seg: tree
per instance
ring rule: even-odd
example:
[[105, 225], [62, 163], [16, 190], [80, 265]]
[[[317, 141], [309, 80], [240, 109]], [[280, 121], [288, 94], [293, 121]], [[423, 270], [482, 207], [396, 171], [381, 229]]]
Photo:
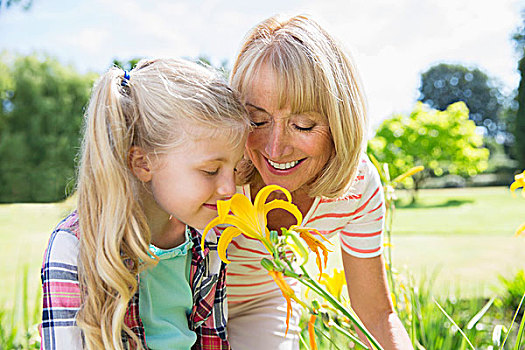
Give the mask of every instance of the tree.
[[447, 64], [439, 64], [430, 68], [421, 75], [420, 96], [418, 100], [427, 104], [431, 107], [442, 111], [446, 109], [450, 104], [461, 101], [465, 102], [470, 112], [470, 118], [479, 126], [483, 127], [489, 137], [494, 138], [500, 143], [511, 143], [513, 139], [507, 130], [506, 123], [500, 119], [500, 115], [506, 105], [506, 99], [494, 81], [478, 68], [468, 68], [461, 65]]
[[[446, 173], [464, 176], [472, 176], [486, 170], [489, 153], [488, 149], [482, 147], [482, 136], [476, 133], [476, 127], [473, 121], [469, 120], [469, 110], [463, 102], [451, 104], [445, 111], [434, 110], [419, 102], [409, 116], [395, 115], [381, 124], [374, 138], [369, 141], [368, 151], [374, 155], [380, 163], [388, 163], [391, 177], [393, 178], [407, 171], [414, 166], [424, 166], [425, 170], [415, 175], [413, 181], [413, 187], [416, 193], [423, 180], [431, 175], [439, 176]], [[406, 181], [411, 181], [409, 177]]]
[[16, 5], [17, 6], [21, 6], [23, 10], [27, 11], [31, 8], [33, 4], [33, 0], [6, 0], [4, 1], [0, 0], [0, 14], [2, 11], [2, 9], [8, 10], [9, 9]]
[[516, 115], [514, 133], [516, 141], [515, 150], [516, 158], [518, 162], [520, 169], [525, 169], [525, 53], [521, 58], [519, 62], [519, 67], [518, 67], [521, 77], [518, 89], [518, 93], [516, 99], [518, 101], [519, 105]]
[[120, 60], [116, 58], [113, 59], [112, 66], [116, 66], [128, 71], [132, 70], [141, 59], [141, 58], [136, 57], [125, 61]]
[[4, 55], [0, 64], [1, 75], [0, 86], [0, 184], [0, 202], [45, 202], [63, 199], [66, 195], [66, 185], [74, 185], [75, 166], [74, 160], [79, 148], [79, 139], [84, 107], [87, 103], [95, 75], [91, 74], [80, 75], [70, 67], [65, 67], [52, 58], [35, 56], [20, 56], [10, 59]]
[[522, 10], [522, 16], [523, 20], [522, 25], [517, 31], [514, 37], [516, 48], [521, 58], [518, 64], [518, 68], [521, 77], [515, 102], [516, 101], [518, 105], [515, 121], [514, 134], [516, 142], [515, 147], [515, 154], [519, 164], [520, 169], [525, 169], [525, 10]]

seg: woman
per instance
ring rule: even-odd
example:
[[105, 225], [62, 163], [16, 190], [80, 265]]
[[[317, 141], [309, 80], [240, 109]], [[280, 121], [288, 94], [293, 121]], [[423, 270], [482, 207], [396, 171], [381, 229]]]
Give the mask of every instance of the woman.
[[[304, 217], [303, 225], [316, 228], [329, 237], [337, 234], [341, 236], [342, 258], [352, 306], [366, 326], [386, 349], [412, 349], [409, 338], [393, 309], [386, 281], [382, 250], [382, 236], [384, 201], [378, 175], [364, 153], [367, 124], [365, 101], [354, 65], [340, 45], [313, 20], [304, 15], [285, 19], [273, 17], [260, 23], [248, 34], [232, 71], [231, 83], [241, 94], [249, 111], [254, 128], [248, 137], [246, 152], [250, 161], [238, 172], [246, 183], [240, 190], [252, 199], [263, 186], [275, 183], [291, 191], [293, 203], [297, 205]], [[229, 248], [230, 263], [227, 276], [229, 307], [228, 331], [232, 349], [298, 349], [297, 327], [299, 312], [294, 311], [291, 330], [285, 338], [286, 303], [280, 292], [259, 262], [265, 250], [259, 242], [240, 235]], [[283, 211], [271, 211], [268, 216], [268, 226], [271, 230], [289, 226], [294, 223], [293, 217]]]

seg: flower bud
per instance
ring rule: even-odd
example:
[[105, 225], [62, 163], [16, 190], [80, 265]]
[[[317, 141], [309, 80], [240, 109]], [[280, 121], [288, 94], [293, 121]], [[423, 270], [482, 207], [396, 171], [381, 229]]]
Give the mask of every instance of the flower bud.
[[278, 242], [278, 235], [277, 231], [272, 230], [271, 232], [270, 230], [270, 240], [273, 244], [277, 244]]
[[271, 271], [275, 271], [275, 267], [272, 261], [266, 258], [264, 258], [261, 260], [261, 264], [266, 270]]

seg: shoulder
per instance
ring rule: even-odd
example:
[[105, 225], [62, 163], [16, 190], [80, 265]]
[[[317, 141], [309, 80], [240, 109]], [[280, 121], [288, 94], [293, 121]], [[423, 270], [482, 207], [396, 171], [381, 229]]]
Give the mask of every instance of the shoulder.
[[356, 175], [350, 186], [347, 189], [340, 197], [334, 198], [321, 198], [321, 203], [337, 203], [345, 205], [349, 203], [357, 203], [363, 199], [365, 199], [377, 192], [381, 192], [381, 184], [379, 175], [376, 169], [369, 159], [367, 155], [363, 153], [359, 161]]
[[363, 153], [360, 159], [356, 176], [353, 185], [349, 190], [350, 192], [353, 189], [359, 191], [365, 191], [371, 189], [375, 190], [381, 186], [380, 179], [378, 172], [374, 165], [371, 162], [368, 156]]
[[76, 269], [79, 246], [79, 234], [78, 215], [76, 211], [74, 211], [58, 224], [52, 233], [46, 250], [44, 256], [44, 267], [47, 264], [55, 267], [60, 266], [72, 268]]

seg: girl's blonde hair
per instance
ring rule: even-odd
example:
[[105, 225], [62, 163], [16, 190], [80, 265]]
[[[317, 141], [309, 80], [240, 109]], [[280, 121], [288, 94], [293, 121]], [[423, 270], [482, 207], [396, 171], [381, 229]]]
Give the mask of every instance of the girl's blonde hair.
[[[277, 16], [266, 19], [251, 30], [245, 39], [232, 71], [230, 80], [232, 87], [239, 91], [243, 99], [252, 92], [254, 80], [263, 66], [271, 69], [276, 79], [280, 108], [289, 105], [292, 113], [315, 111], [327, 117], [335, 149], [335, 153], [310, 185], [309, 192], [310, 196], [339, 197], [350, 187], [356, 174], [358, 162], [364, 145], [368, 124], [365, 98], [356, 69], [350, 57], [336, 41], [312, 19], [306, 16], [283, 18]], [[250, 163], [243, 169], [244, 182], [252, 181], [255, 174], [254, 166]]]
[[178, 59], [141, 60], [126, 78], [122, 69], [114, 67], [101, 77], [94, 88], [86, 115], [78, 178], [78, 208], [80, 231], [79, 278], [82, 295], [82, 306], [77, 315], [77, 323], [83, 332], [86, 349], [123, 349], [122, 337], [125, 332], [138, 347], [142, 348], [140, 340], [123, 322], [129, 302], [137, 289], [137, 275], [142, 268], [156, 263], [149, 250], [150, 232], [138, 194], [140, 184], [128, 167], [128, 154], [131, 146], [139, 146], [148, 152], [161, 153], [178, 146], [192, 137], [204, 137], [202, 132], [198, 135], [192, 135], [197, 125], [209, 129], [209, 138], [218, 133], [229, 135], [233, 144], [242, 142], [250, 126], [246, 111], [236, 94], [229, 88], [220, 74], [198, 64]]

